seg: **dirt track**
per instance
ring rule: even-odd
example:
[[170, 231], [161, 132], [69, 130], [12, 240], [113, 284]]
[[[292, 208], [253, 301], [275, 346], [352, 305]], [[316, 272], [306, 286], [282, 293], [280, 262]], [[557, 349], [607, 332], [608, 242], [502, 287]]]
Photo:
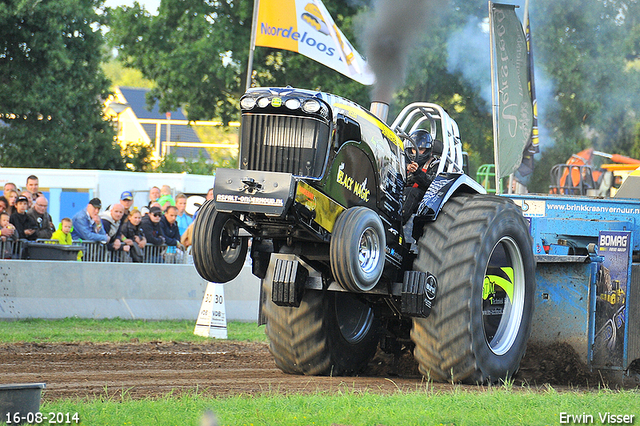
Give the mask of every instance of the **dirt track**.
[[[399, 390], [410, 391], [427, 389], [427, 385], [418, 372], [416, 364], [410, 355], [402, 356], [396, 374], [392, 367], [393, 357], [379, 353], [359, 377], [316, 377], [287, 375], [277, 369], [265, 343], [212, 341], [204, 344], [162, 343], [95, 344], [28, 344], [0, 345], [0, 367], [2, 383], [46, 383], [43, 400], [52, 400], [63, 398], [105, 395], [116, 396], [123, 392], [134, 398], [150, 397], [196, 390], [201, 394], [221, 396], [244, 394], [275, 393], [332, 392], [342, 390], [388, 393]], [[597, 385], [597, 378], [583, 371], [572, 362], [571, 354], [557, 348], [540, 364], [540, 349], [528, 352], [537, 354], [536, 360], [525, 358], [515, 384], [524, 382], [533, 385], [552, 384], [556, 386]], [[429, 385], [442, 390], [452, 388], [447, 384]]]

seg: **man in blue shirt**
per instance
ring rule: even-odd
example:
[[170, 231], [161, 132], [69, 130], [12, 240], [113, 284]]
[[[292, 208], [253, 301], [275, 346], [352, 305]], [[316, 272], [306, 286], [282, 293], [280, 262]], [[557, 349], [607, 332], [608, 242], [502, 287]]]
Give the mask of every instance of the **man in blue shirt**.
[[99, 214], [101, 207], [101, 201], [97, 198], [92, 198], [86, 208], [76, 213], [72, 218], [73, 227], [72, 236], [74, 240], [80, 239], [84, 241], [90, 241], [106, 243], [109, 239], [109, 238], [104, 229]]
[[176, 220], [179, 228], [180, 235], [184, 234], [189, 225], [193, 222], [193, 218], [186, 213], [187, 197], [185, 194], [181, 193], [176, 196], [175, 200], [177, 209], [177, 216]]

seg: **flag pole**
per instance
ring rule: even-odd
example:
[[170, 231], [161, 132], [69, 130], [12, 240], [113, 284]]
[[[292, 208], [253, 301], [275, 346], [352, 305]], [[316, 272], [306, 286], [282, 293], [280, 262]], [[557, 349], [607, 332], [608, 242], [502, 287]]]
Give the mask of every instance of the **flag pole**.
[[492, 7], [493, 3], [489, 0], [488, 4], [489, 6], [490, 46], [491, 76], [491, 81], [492, 115], [493, 127], [494, 149], [494, 161], [495, 169], [494, 167], [495, 176], [496, 194], [500, 194], [501, 190], [500, 185], [500, 173], [497, 142], [498, 134], [497, 119], [496, 112], [498, 99], [496, 99], [496, 83], [495, 68], [494, 45], [494, 37], [493, 20]]
[[251, 31], [251, 38], [249, 54], [248, 61], [247, 73], [246, 86], [246, 91], [251, 87], [253, 66], [253, 62], [255, 46], [256, 33], [256, 29], [258, 18], [259, 0], [254, 0], [254, 6], [252, 22]]

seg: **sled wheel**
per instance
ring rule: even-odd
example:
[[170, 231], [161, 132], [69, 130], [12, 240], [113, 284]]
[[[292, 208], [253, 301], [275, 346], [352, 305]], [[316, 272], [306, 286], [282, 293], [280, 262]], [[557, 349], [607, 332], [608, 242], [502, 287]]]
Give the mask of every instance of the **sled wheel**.
[[263, 312], [266, 319], [266, 333], [270, 342], [270, 351], [274, 357], [277, 366], [284, 372], [290, 374], [319, 375], [354, 375], [363, 369], [375, 354], [378, 342], [378, 322], [371, 307], [355, 295], [342, 292], [307, 290], [298, 308], [278, 306], [273, 303], [272, 298], [271, 280], [263, 280], [264, 305]]
[[453, 197], [446, 203], [436, 221], [426, 226], [424, 234], [418, 242], [419, 252], [413, 269], [432, 272], [439, 279], [438, 297], [429, 317], [425, 319], [414, 319], [411, 335], [416, 346], [414, 354], [422, 374], [436, 381], [447, 381], [469, 383], [482, 383], [508, 379], [516, 372], [523, 357], [530, 332], [535, 288], [535, 262], [527, 223], [518, 207], [508, 198], [489, 195]]
[[382, 222], [379, 216], [369, 208], [359, 206], [347, 209], [337, 219], [334, 226], [330, 244], [330, 260], [331, 268], [335, 278], [343, 288], [355, 292], [365, 292], [371, 290], [378, 282], [384, 269], [386, 239]]
[[230, 281], [239, 274], [244, 264], [248, 247], [248, 238], [238, 237], [239, 228], [232, 215], [216, 211], [213, 200], [208, 200], [202, 206], [196, 218], [193, 231], [193, 254], [194, 266], [201, 277], [210, 282], [223, 283]]

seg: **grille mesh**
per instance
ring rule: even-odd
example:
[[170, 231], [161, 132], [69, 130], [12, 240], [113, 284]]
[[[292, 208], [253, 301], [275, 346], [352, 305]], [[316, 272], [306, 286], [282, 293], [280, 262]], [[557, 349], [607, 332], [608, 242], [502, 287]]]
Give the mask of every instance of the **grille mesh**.
[[317, 178], [321, 177], [329, 143], [329, 125], [315, 118], [272, 114], [244, 114], [242, 123], [240, 169], [291, 173], [296, 176]]

